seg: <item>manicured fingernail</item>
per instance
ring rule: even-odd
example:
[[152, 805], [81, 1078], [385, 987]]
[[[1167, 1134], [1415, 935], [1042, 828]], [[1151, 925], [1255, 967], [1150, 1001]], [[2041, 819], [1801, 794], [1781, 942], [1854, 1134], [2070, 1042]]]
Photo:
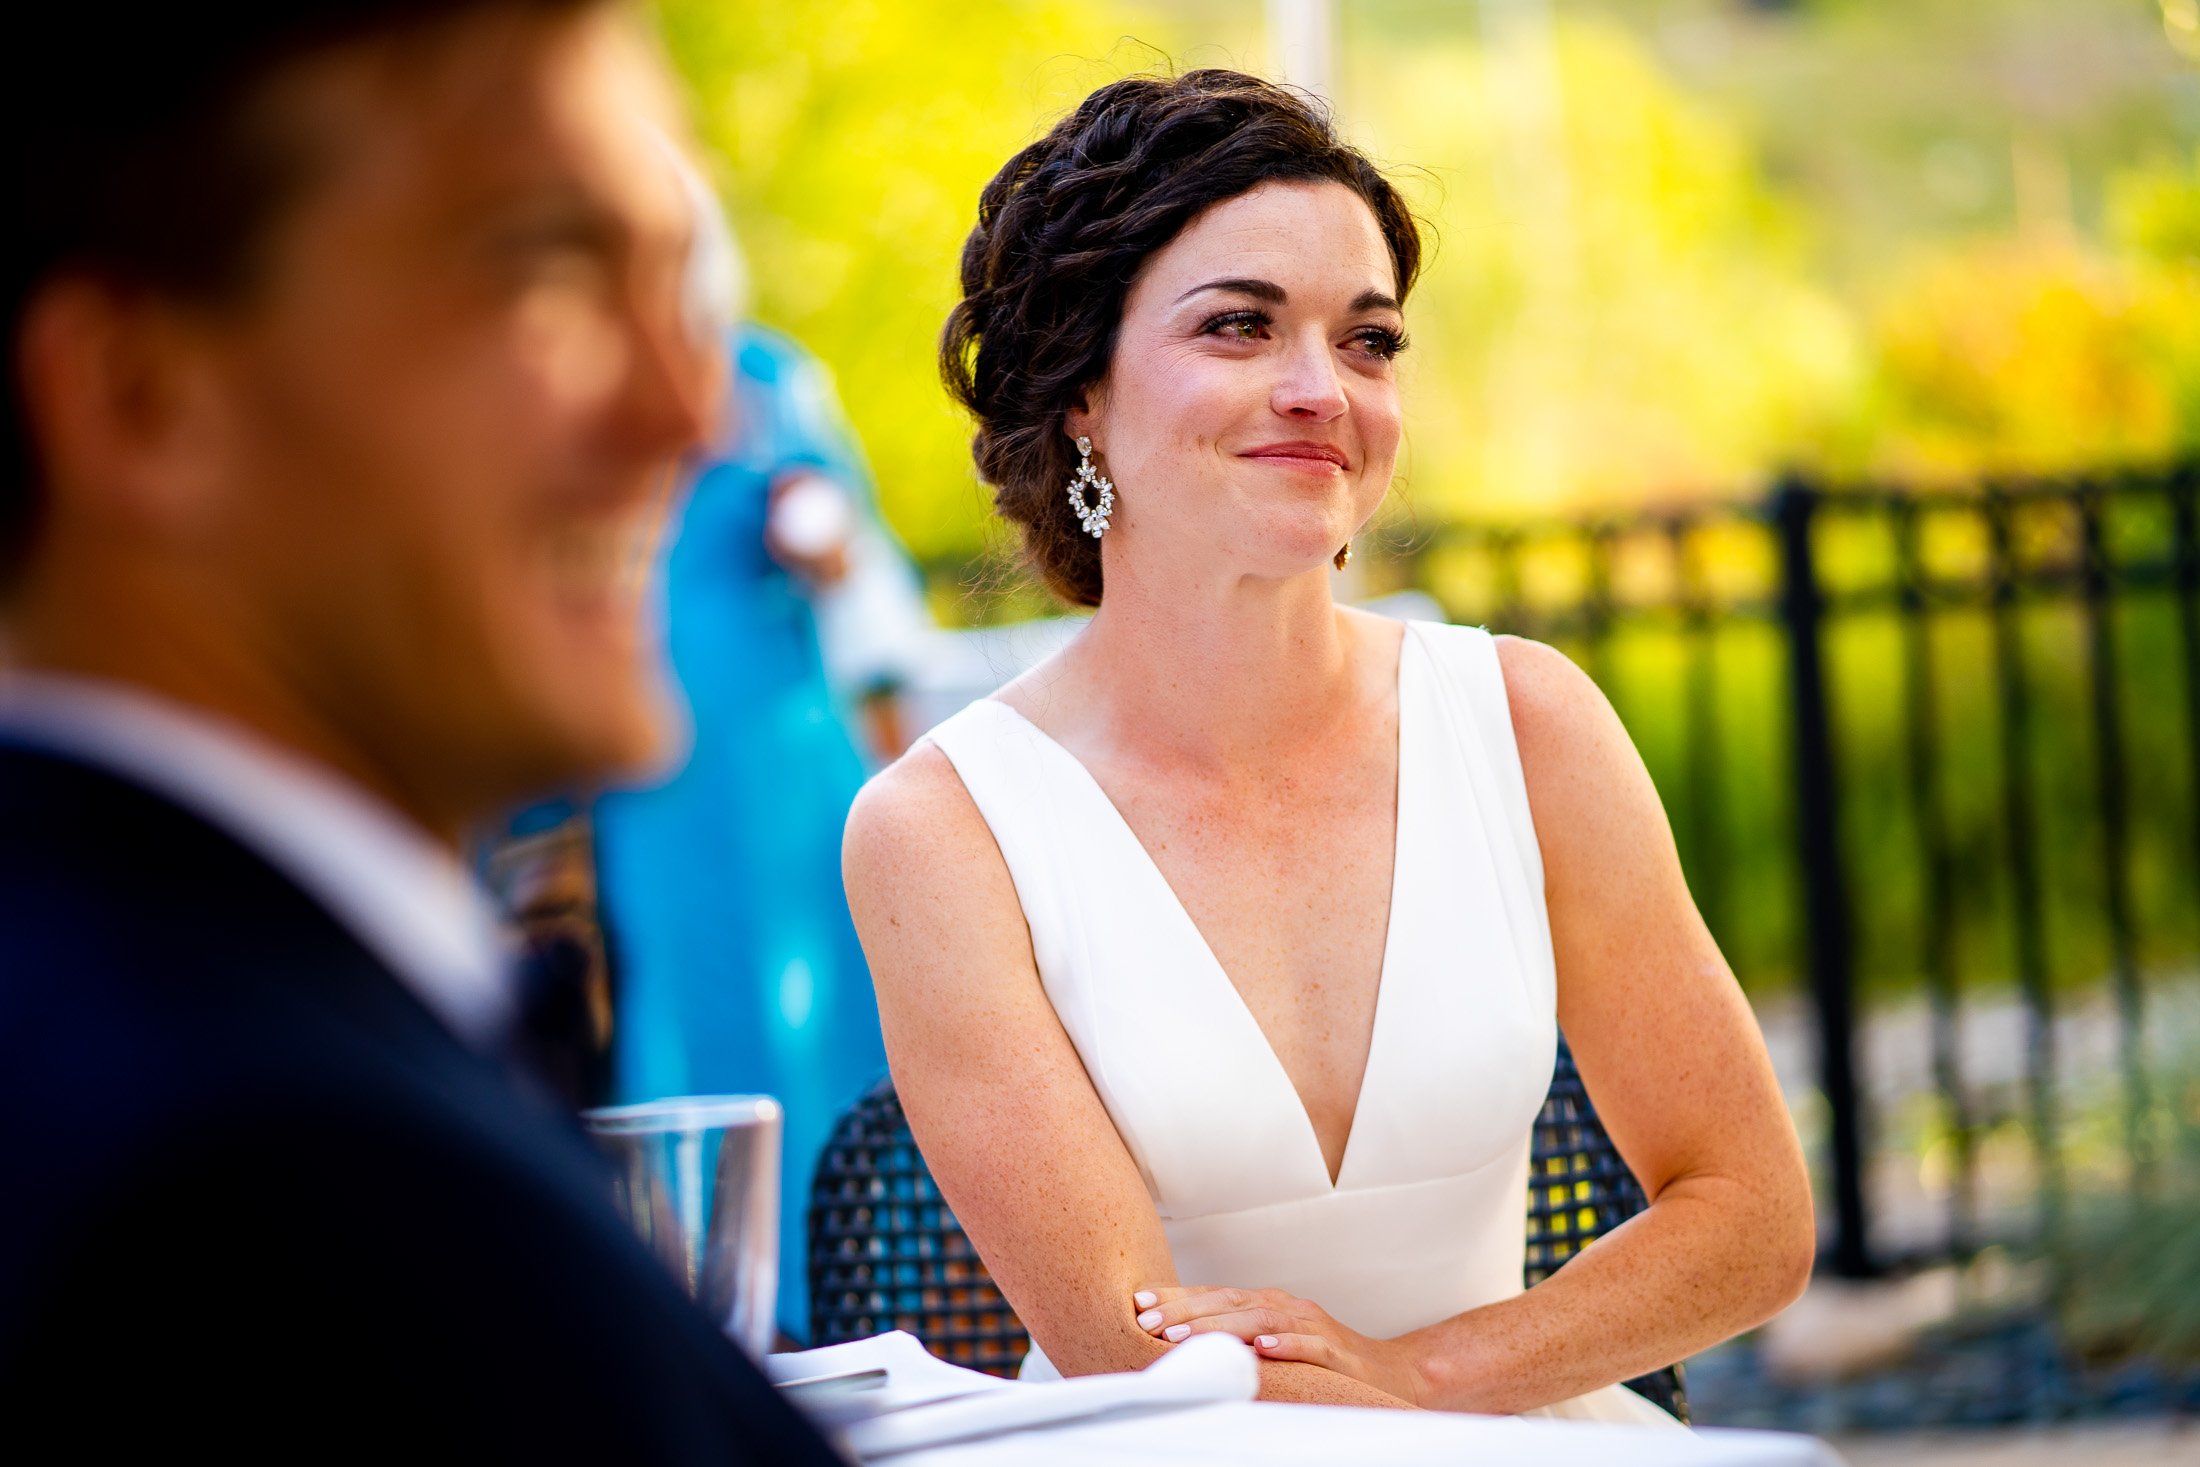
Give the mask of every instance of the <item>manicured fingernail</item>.
[[1179, 1342], [1186, 1338], [1191, 1331], [1191, 1327], [1187, 1324], [1179, 1324], [1169, 1327], [1164, 1333], [1164, 1337], [1172, 1342]]
[[1138, 1316], [1137, 1322], [1141, 1328], [1150, 1330], [1160, 1324], [1163, 1315], [1157, 1310], [1148, 1310]]
[[1257, 1336], [1256, 1343], [1262, 1349], [1274, 1349], [1278, 1343], [1277, 1337], [1270, 1335]]
[[1157, 1304], [1158, 1300], [1157, 1294], [1152, 1291], [1140, 1291], [1134, 1294], [1134, 1304], [1141, 1309], [1147, 1309]]

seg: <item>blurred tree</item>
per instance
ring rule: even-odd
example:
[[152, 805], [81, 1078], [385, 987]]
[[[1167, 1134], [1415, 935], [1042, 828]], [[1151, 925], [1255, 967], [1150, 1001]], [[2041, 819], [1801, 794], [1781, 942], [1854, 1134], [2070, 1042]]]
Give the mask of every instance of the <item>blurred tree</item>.
[[1122, 72], [1162, 64], [1160, 53], [1127, 43], [1109, 64], [1083, 58], [1104, 51], [1139, 19], [1129, 7], [1058, 0], [960, 0], [951, 12], [882, 0], [783, 0], [771, 5], [728, 5], [719, 0], [657, 0], [662, 34], [690, 89], [698, 131], [721, 170], [718, 180], [750, 257], [755, 316], [794, 335], [828, 361], [876, 471], [883, 510], [919, 558], [972, 554], [979, 546], [987, 503], [970, 470], [967, 427], [939, 389], [933, 356], [941, 323], [956, 295], [956, 265], [982, 185], [1010, 155], [1091, 87]]
[[2166, 312], [2183, 316], [2186, 329], [2200, 327], [2188, 299], [2151, 289], [2139, 272], [2070, 238], [1982, 242], [1925, 261], [1899, 280], [1878, 311], [1874, 337], [1883, 397], [1874, 466], [1906, 478], [1965, 479], [1982, 472], [2068, 471], [2165, 457], [2179, 442], [2176, 381], [2161, 348]]
[[1850, 458], [1866, 369], [1854, 317], [1810, 277], [1806, 215], [1768, 184], [1738, 118], [1685, 96], [1625, 30], [1596, 21], [1559, 23], [1545, 55], [1531, 41], [1500, 31], [1481, 41], [1366, 30], [1366, 46], [1348, 46], [1348, 92], [1381, 157], [1399, 161], [1441, 243], [1414, 312], [1410, 486], [1417, 513], [1432, 519], [1586, 500], [1605, 503], [1714, 488], [1749, 489], [1782, 460]]
[[2110, 238], [2134, 257], [2162, 267], [2200, 269], [2200, 171], [2185, 161], [2161, 160], [2124, 169], [2112, 178], [2107, 192], [2106, 221]]
[[2188, 164], [2160, 161], [2115, 170], [2104, 180], [2103, 240], [2093, 241], [2071, 228], [2039, 228], [2015, 237], [1989, 236], [1939, 247], [1889, 276], [1873, 313], [1872, 340], [1878, 375], [1870, 461], [1877, 471], [1906, 477], [1969, 478], [1983, 472], [2056, 472], [2159, 459], [2200, 446], [2200, 172]]
[[[1338, 8], [1336, 92], [1343, 129], [1391, 167], [1438, 236], [1410, 321], [1407, 454], [1393, 511], [1426, 522], [1755, 491], [1786, 464], [1838, 475], [1970, 478], [1987, 471], [2087, 468], [2200, 447], [2200, 76], [2176, 48], [2200, 15], [2189, 0], [1811, 0], [1772, 18], [1737, 0], [1361, 0]], [[883, 509], [919, 557], [952, 565], [988, 544], [989, 509], [968, 465], [968, 428], [938, 388], [933, 352], [980, 187], [1002, 162], [1093, 87], [1128, 72], [1262, 62], [1257, 0], [963, 0], [951, 8], [870, 0], [784, 0], [773, 6], [654, 0], [752, 262], [757, 316], [794, 334], [830, 363], [878, 473]], [[1719, 649], [1720, 847], [1729, 878], [1718, 934], [1752, 985], [1779, 984], [1793, 954], [1779, 645], [1745, 628]], [[1887, 626], [1862, 629], [1832, 655], [1851, 793], [1844, 819], [1873, 923], [1860, 952], [1873, 983], [1912, 983], [1920, 887], [1901, 789], [1906, 746], [1886, 680], [1901, 654]], [[2060, 614], [2034, 617], [2042, 814], [2057, 980], [2093, 978], [2106, 961], [2092, 843], [2082, 629]], [[2142, 937], [2155, 957], [2190, 962], [2190, 790], [2173, 787], [2192, 734], [2153, 679], [2178, 645], [2166, 606], [2125, 614], [2131, 760], [2157, 787], [2134, 814]], [[1982, 978], [2006, 972], [1992, 650], [1975, 618], [1940, 625], [1952, 829], [1962, 867], [1959, 951]], [[1611, 649], [1611, 690], [1674, 808], [1690, 773], [1679, 645], [1646, 634]], [[1470, 617], [1493, 606], [1487, 559], [1439, 554], [1415, 571], [1447, 603]], [[1706, 558], [1712, 584], [1769, 579], [1745, 534]], [[1040, 607], [947, 594], [937, 605], [950, 618]], [[1829, 554], [1834, 575], [1871, 572], [1888, 552], [1847, 545]], [[1581, 573], [1547, 596], [1529, 564], [1530, 601], [1579, 599]], [[1680, 822], [1691, 864], [1709, 837]], [[1975, 549], [1940, 573], [1975, 575]]]
[[[1392, 164], [1439, 236], [1406, 364], [1410, 426], [1401, 504], [1422, 519], [1753, 490], [1783, 464], [1847, 475], [2057, 467], [2159, 454], [2200, 439], [2200, 176], [2185, 162], [2111, 167], [2135, 137], [2168, 135], [2156, 92], [2183, 74], [2151, 13], [2131, 17], [2107, 0], [1928, 0], [1895, 9], [1842, 0], [1804, 6], [1769, 28], [1726, 0], [1643, 0], [1630, 21], [1603, 0], [1532, 10], [1556, 22], [1509, 26], [1522, 7], [1371, 0], [1339, 11], [1337, 96], [1345, 131]], [[979, 188], [1004, 159], [1094, 86], [1125, 73], [1194, 64], [1258, 64], [1259, 6], [1204, 0], [1143, 12], [1129, 0], [966, 0], [951, 12], [874, 0], [789, 0], [767, 8], [656, 0], [664, 31], [752, 259], [757, 316], [796, 335], [828, 361], [875, 464], [887, 515], [921, 559], [966, 560], [987, 544], [988, 506], [968, 467], [967, 429], [938, 388], [932, 353]], [[2042, 88], [2043, 57], [2071, 63]]]
[[2187, 449], [2200, 444], [2200, 160], [2135, 165], [2112, 176], [2106, 191], [2106, 224], [2111, 241], [2140, 268], [2150, 346], [2162, 376], [2175, 396], [2178, 448]]

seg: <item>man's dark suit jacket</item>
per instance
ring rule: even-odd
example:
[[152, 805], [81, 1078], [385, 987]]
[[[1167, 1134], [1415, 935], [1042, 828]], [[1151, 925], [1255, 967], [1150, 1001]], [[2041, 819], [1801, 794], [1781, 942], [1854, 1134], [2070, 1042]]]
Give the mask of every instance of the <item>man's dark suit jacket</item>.
[[205, 1443], [234, 1455], [312, 1459], [385, 1450], [393, 1460], [798, 1463], [838, 1461], [628, 1234], [579, 1129], [459, 1042], [356, 940], [287, 879], [219, 831], [162, 799], [89, 767], [0, 742], [0, 1459], [42, 1440], [74, 1458]]

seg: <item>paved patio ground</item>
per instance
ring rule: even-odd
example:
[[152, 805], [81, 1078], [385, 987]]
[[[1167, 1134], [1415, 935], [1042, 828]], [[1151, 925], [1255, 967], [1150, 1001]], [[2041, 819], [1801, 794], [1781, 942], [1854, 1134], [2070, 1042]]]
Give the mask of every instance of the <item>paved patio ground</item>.
[[1836, 1438], [1832, 1443], [1851, 1467], [2020, 1467], [2165, 1467], [2169, 1464], [2200, 1465], [2200, 1421], [2161, 1422], [1955, 1433], [1894, 1434]]

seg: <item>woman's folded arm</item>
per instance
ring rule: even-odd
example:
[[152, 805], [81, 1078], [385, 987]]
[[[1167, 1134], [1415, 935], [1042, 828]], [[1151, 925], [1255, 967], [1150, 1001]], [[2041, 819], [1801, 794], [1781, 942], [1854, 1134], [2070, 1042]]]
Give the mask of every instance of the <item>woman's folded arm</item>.
[[1597, 1242], [1534, 1290], [1407, 1336], [1429, 1387], [1424, 1404], [1489, 1411], [1521, 1411], [1654, 1370], [1754, 1326], [1792, 1302], [1808, 1280], [1815, 1244], [1811, 1194], [1801, 1152], [1752, 1012], [1689, 896], [1662, 805], [1634, 747], [1603, 695], [1564, 655], [1534, 643], [1501, 637], [1499, 650], [1542, 857], [1557, 967], [1559, 1019], [1598, 1114], [1651, 1200], [1647, 1210]]
[[[1170, 1347], [1137, 1326], [1134, 1291], [1177, 1282], [1165, 1235], [1137, 1169], [1043, 990], [1015, 886], [991, 833], [943, 752], [924, 742], [866, 787], [851, 813], [843, 850], [849, 901], [877, 989], [881, 1021], [898, 1096], [939, 1188], [1033, 1338], [1064, 1376], [1141, 1368]], [[1404, 1402], [1317, 1365], [1263, 1361], [1261, 1394], [1269, 1399], [1394, 1407]]]

